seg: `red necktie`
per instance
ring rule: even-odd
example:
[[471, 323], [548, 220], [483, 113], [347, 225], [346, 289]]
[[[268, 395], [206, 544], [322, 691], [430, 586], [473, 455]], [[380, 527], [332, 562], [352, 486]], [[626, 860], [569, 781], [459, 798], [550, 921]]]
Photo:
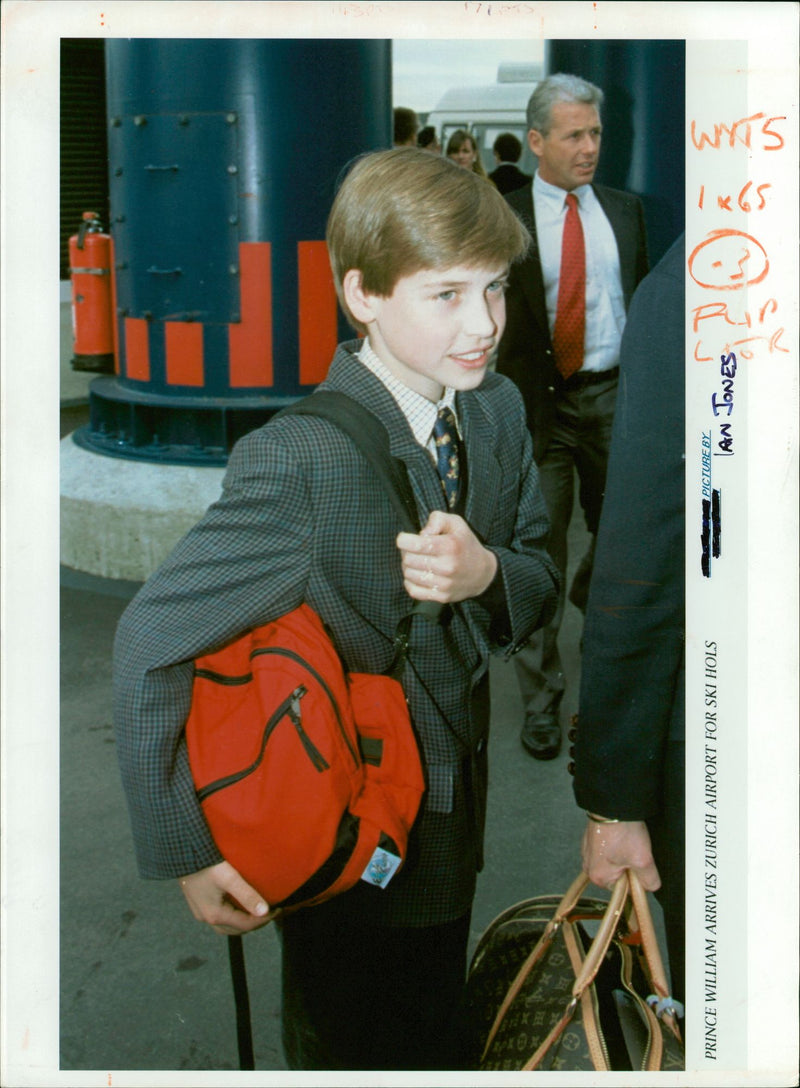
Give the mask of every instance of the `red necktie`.
[[579, 370], [583, 364], [585, 325], [585, 290], [586, 278], [584, 237], [575, 194], [568, 193], [565, 200], [567, 207], [562, 238], [562, 250], [556, 318], [553, 334], [553, 344], [557, 368], [565, 379]]

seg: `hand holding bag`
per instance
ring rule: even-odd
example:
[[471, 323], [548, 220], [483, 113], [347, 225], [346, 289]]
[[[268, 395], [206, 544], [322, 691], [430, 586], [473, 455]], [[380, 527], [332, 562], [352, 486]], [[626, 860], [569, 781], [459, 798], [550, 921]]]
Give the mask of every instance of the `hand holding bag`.
[[[469, 1064], [482, 1070], [645, 1070], [684, 1069], [683, 1045], [677, 1017], [683, 1010], [670, 996], [645, 892], [634, 872], [626, 871], [615, 884], [609, 901], [582, 896], [590, 880], [582, 872], [563, 897], [544, 896], [524, 901], [503, 912], [483, 934], [472, 960], [467, 986], [467, 1033], [472, 1051]], [[599, 922], [596, 936], [591, 940], [583, 922]]]

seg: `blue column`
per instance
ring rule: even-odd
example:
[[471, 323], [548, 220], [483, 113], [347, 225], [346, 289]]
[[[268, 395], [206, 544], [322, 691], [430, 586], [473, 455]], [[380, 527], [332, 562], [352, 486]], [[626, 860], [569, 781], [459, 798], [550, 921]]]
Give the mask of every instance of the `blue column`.
[[115, 268], [117, 371], [114, 377], [95, 379], [90, 389], [90, 423], [75, 439], [96, 452], [137, 459], [206, 464], [223, 464], [236, 439], [321, 381], [337, 341], [352, 334], [337, 311], [324, 243], [325, 222], [342, 172], [362, 152], [391, 147], [391, 48], [389, 40], [246, 40], [110, 39], [105, 43], [111, 221]]
[[683, 40], [628, 40], [620, 41], [552, 40], [546, 44], [545, 73], [569, 72], [587, 79], [604, 90], [603, 137], [600, 164], [595, 178], [599, 183], [634, 192], [644, 201], [651, 265], [655, 264], [684, 228], [685, 49]]

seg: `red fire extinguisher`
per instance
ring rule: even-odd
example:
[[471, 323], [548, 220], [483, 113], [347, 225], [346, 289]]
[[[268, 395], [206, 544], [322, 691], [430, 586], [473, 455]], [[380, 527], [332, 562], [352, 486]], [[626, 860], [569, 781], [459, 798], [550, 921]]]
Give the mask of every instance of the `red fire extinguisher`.
[[74, 370], [112, 373], [114, 369], [114, 331], [112, 298], [111, 237], [103, 232], [99, 216], [94, 212], [84, 212], [78, 233], [69, 239], [69, 252], [72, 289], [72, 317], [74, 352], [71, 364]]

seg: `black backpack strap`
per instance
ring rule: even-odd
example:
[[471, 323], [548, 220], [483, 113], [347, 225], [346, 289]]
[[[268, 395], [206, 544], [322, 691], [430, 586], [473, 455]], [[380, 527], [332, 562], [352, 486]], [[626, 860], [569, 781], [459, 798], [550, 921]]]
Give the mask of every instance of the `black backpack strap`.
[[397, 512], [404, 530], [415, 533], [420, 530], [416, 506], [405, 464], [390, 453], [389, 438], [385, 427], [375, 415], [348, 395], [334, 390], [320, 390], [280, 411], [277, 415], [294, 414], [312, 415], [326, 419], [334, 424], [350, 438], [372, 466], [382, 483]]
[[[345, 393], [333, 390], [318, 390], [282, 410], [278, 415], [295, 414], [321, 417], [334, 424], [349, 437], [374, 469], [397, 513], [403, 530], [417, 534], [420, 528], [416, 504], [405, 464], [391, 454], [388, 432], [382, 422], [370, 411]], [[416, 603], [396, 636], [397, 654], [391, 673], [400, 672], [407, 647], [408, 629], [412, 614], [419, 615], [432, 622], [440, 622], [449, 611], [437, 602], [424, 601]]]

